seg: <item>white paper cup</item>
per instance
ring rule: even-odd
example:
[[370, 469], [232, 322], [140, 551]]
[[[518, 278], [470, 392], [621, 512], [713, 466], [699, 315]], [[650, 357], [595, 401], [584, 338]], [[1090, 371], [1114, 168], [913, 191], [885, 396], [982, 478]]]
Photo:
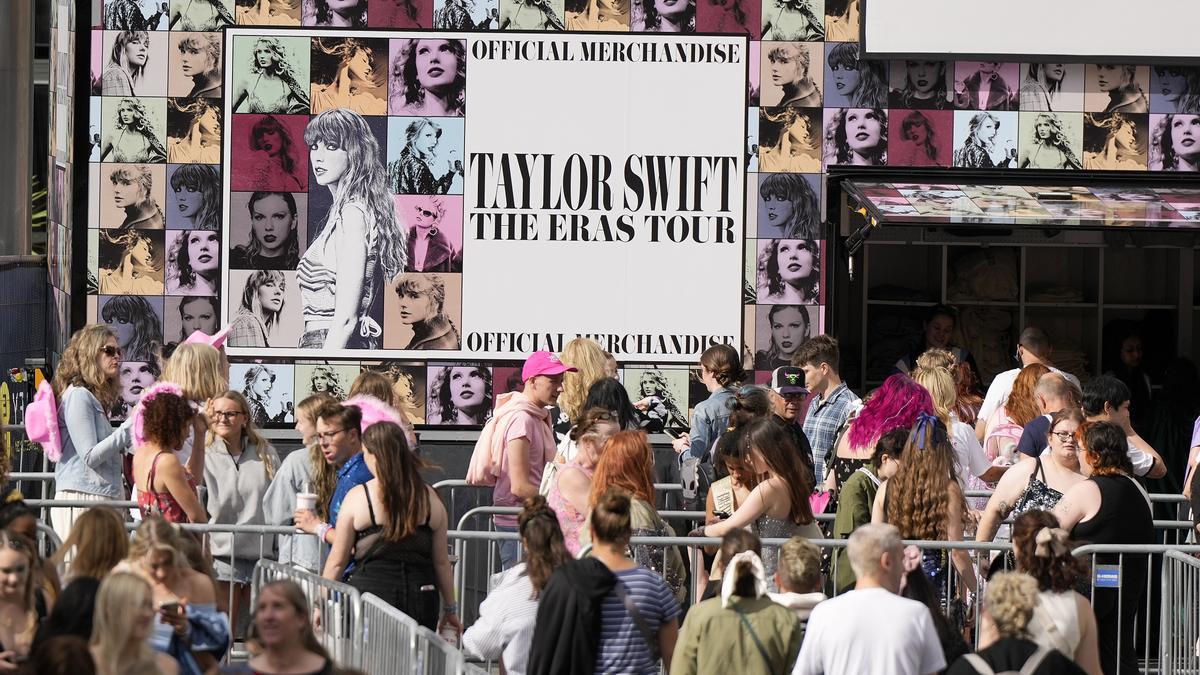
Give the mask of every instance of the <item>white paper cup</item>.
[[317, 495], [313, 493], [297, 493], [296, 498], [296, 510], [315, 510]]

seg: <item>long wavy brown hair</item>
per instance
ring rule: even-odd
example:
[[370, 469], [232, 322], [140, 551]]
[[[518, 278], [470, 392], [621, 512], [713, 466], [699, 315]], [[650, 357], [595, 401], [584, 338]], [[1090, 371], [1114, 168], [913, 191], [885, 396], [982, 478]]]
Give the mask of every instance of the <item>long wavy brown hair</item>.
[[[945, 427], [941, 421], [922, 416], [914, 425], [902, 453], [903, 461], [896, 475], [887, 480], [885, 514], [886, 522], [895, 525], [904, 539], [923, 540], [944, 540], [952, 490], [950, 484], [956, 481], [954, 474], [954, 452]], [[962, 499], [961, 492], [955, 489], [958, 499]]]
[[637, 430], [619, 432], [609, 439], [603, 449], [593, 475], [588, 503], [594, 508], [602, 496], [609, 488], [619, 488], [631, 493], [632, 497], [654, 504], [653, 467], [654, 463], [653, 456], [645, 433]]
[[108, 326], [101, 324], [90, 324], [75, 332], [68, 343], [59, 362], [52, 384], [56, 396], [60, 398], [70, 385], [86, 388], [98, 400], [105, 411], [111, 410], [119, 399], [119, 384], [116, 378], [107, 378], [100, 367], [100, 353], [109, 338], [115, 339], [115, 334]]
[[1017, 425], [1024, 426], [1041, 414], [1034, 393], [1038, 381], [1042, 375], [1051, 372], [1047, 366], [1036, 362], [1022, 368], [1015, 381], [1012, 390], [1004, 407], [1009, 418]]
[[757, 451], [764, 461], [770, 474], [782, 479], [787, 489], [790, 502], [789, 518], [793, 523], [803, 525], [812, 523], [814, 519], [809, 499], [814, 487], [813, 477], [800, 462], [800, 451], [782, 427], [769, 419], [759, 419], [748, 424], [744, 429], [744, 442]]
[[388, 542], [398, 542], [410, 536], [423, 524], [428, 522], [431, 509], [431, 500], [428, 489], [419, 471], [427, 465], [414, 454], [408, 444], [406, 434], [400, 426], [390, 422], [382, 422], [371, 425], [363, 434], [363, 451], [375, 459], [375, 477], [380, 481], [379, 498], [388, 521], [382, 525], [382, 537]]

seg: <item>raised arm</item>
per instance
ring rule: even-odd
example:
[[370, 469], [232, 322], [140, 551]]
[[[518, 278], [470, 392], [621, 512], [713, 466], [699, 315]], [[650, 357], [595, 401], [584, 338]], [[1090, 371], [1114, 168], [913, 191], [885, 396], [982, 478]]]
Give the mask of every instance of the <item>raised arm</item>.
[[746, 500], [729, 518], [723, 521], [707, 525], [703, 528], [705, 537], [722, 537], [727, 533], [735, 529], [747, 526], [769, 510], [766, 498], [766, 492], [776, 489], [773, 483], [781, 480], [777, 478], [771, 478], [755, 487]]

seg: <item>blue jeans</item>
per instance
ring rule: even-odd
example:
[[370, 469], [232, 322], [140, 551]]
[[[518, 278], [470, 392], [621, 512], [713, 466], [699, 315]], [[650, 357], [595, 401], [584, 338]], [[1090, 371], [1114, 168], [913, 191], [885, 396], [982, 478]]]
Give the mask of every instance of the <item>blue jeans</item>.
[[[517, 539], [498, 541], [498, 548], [501, 564], [501, 569], [506, 570], [512, 567], [518, 562], [519, 546], [520, 542]], [[519, 529], [514, 526], [506, 526], [497, 524], [494, 529], [498, 532], [507, 532], [516, 533]]]

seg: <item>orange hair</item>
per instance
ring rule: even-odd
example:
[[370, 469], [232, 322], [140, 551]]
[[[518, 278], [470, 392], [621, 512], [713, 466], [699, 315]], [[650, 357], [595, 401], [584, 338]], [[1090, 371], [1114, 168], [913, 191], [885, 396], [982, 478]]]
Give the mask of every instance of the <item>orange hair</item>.
[[1042, 375], [1051, 372], [1047, 366], [1039, 363], [1036, 363], [1023, 367], [1015, 380], [1012, 390], [1004, 407], [1009, 418], [1015, 424], [1023, 427], [1041, 414], [1034, 393], [1038, 381]]
[[609, 488], [620, 488], [631, 493], [634, 497], [654, 504], [654, 489], [653, 474], [654, 458], [645, 433], [639, 430], [617, 432], [604, 446], [592, 478], [589, 504], [594, 507]]

